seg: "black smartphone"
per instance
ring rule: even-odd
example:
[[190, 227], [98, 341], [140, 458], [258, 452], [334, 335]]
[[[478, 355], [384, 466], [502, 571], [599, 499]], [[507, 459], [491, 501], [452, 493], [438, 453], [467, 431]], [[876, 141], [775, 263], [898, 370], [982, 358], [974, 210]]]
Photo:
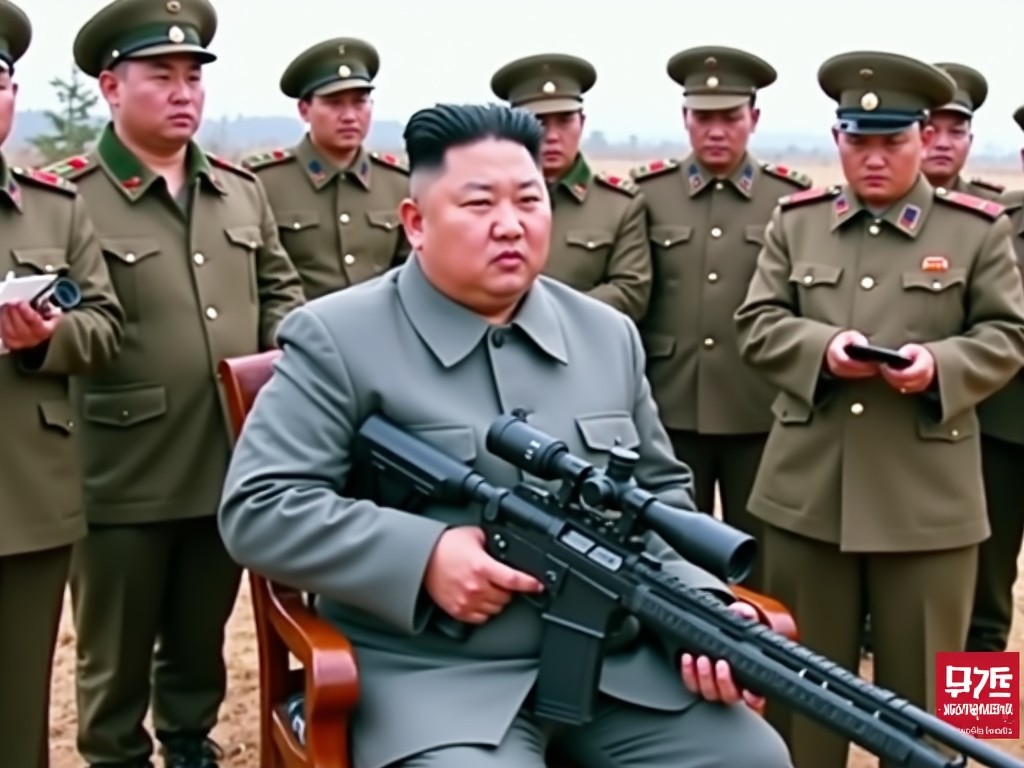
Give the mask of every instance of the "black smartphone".
[[844, 348], [848, 356], [853, 360], [883, 364], [895, 369], [904, 369], [910, 366], [914, 361], [892, 349], [870, 345], [847, 344]]

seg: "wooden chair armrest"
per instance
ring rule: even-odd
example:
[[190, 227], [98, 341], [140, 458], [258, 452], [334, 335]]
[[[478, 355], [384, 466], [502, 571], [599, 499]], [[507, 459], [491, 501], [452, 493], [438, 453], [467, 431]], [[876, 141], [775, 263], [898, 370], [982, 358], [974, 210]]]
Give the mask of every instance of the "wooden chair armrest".
[[788, 610], [777, 600], [734, 584], [731, 588], [737, 599], [750, 604], [757, 610], [761, 621], [775, 632], [784, 636], [793, 641], [797, 641], [798, 635], [796, 624], [794, 619]]
[[350, 643], [335, 627], [312, 612], [299, 593], [272, 593], [269, 617], [274, 630], [288, 649], [302, 664], [306, 673], [305, 698], [308, 728], [315, 727], [318, 721], [324, 720], [326, 724], [355, 709], [359, 694], [358, 675], [355, 657]]

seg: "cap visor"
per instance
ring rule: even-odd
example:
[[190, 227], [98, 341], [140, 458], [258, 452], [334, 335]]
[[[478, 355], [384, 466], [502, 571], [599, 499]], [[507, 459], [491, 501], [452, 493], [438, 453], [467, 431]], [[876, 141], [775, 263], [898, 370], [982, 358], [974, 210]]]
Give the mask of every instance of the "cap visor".
[[578, 100], [569, 98], [555, 98], [551, 99], [539, 100], [524, 103], [516, 106], [527, 110], [536, 115], [544, 115], [562, 113], [572, 113], [582, 111], [583, 107], [582, 103]]
[[683, 106], [688, 109], [699, 111], [717, 111], [730, 110], [750, 103], [752, 95], [734, 94], [693, 94], [685, 96]]
[[199, 45], [185, 43], [168, 43], [145, 48], [131, 53], [123, 58], [128, 59], [137, 59], [176, 55], [194, 55], [202, 64], [211, 63], [217, 60], [217, 56]]
[[313, 91], [313, 95], [319, 96], [323, 96], [346, 91], [359, 89], [364, 90], [373, 90], [374, 86], [368, 81], [364, 79], [354, 78], [356, 79], [348, 79], [331, 82], [317, 88]]
[[955, 103], [951, 103], [932, 110], [932, 114], [943, 112], [950, 112], [957, 113], [966, 117], [973, 117], [974, 113], [971, 109], [961, 104]]
[[843, 119], [836, 122], [833, 128], [840, 133], [859, 135], [890, 135], [902, 133], [916, 124], [917, 120], [901, 121], [892, 121]]

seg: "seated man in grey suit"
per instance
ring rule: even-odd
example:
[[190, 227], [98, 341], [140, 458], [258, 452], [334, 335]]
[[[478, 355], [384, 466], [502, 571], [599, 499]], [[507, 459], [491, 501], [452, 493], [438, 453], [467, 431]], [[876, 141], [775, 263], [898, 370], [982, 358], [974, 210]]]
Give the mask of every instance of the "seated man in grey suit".
[[[352, 639], [360, 669], [361, 697], [352, 725], [352, 752], [356, 768], [542, 768], [549, 743], [586, 768], [784, 768], [791, 764], [781, 738], [747, 706], [755, 697], [736, 688], [726, 663], [669, 654], [665, 646], [626, 621], [604, 660], [595, 720], [579, 728], [558, 728], [533, 716], [530, 695], [537, 676], [541, 618], [520, 594], [541, 589], [537, 581], [489, 558], [473, 510], [429, 507], [418, 515], [344, 495], [355, 435], [366, 417], [377, 412], [470, 465], [496, 485], [512, 486], [522, 479], [517, 469], [485, 451], [486, 430], [497, 416], [521, 408], [532, 425], [560, 439], [577, 455], [603, 466], [615, 442], [640, 453], [637, 482], [670, 504], [692, 510], [690, 471], [675, 459], [650, 394], [639, 335], [624, 314], [540, 275], [548, 253], [551, 211], [539, 163], [542, 129], [530, 114], [502, 107], [440, 106], [414, 114], [404, 134], [411, 168], [411, 197], [400, 205], [402, 221], [415, 253], [406, 264], [372, 281], [310, 303], [287, 317], [278, 334], [283, 356], [248, 418], [227, 478], [219, 520], [228, 549], [241, 564], [318, 597], [318, 610]], [[674, 575], [733, 602], [726, 585], [676, 556], [661, 540], [652, 539], [650, 549]], [[466, 642], [454, 641], [437, 629], [435, 619], [443, 613], [477, 626]]]

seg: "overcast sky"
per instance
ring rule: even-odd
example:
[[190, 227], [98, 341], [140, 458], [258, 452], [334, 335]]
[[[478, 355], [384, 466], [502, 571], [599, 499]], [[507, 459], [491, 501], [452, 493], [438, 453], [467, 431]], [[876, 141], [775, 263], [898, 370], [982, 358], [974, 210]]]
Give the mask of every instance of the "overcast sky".
[[[598, 70], [598, 83], [587, 97], [590, 129], [601, 128], [613, 136], [672, 136], [678, 128], [679, 88], [665, 75], [666, 60], [677, 51], [694, 45], [721, 44], [743, 48], [766, 58], [779, 71], [779, 80], [761, 95], [766, 132], [827, 132], [835, 108], [815, 82], [817, 67], [830, 55], [854, 49], [889, 50], [933, 61], [959, 61], [981, 70], [990, 81], [990, 97], [975, 119], [976, 142], [1019, 147], [1024, 139], [1010, 115], [1024, 100], [1024, 52], [1016, 54], [1024, 13], [1019, 0], [857, 0], [843, 3], [806, 0], [634, 0], [620, 3], [607, 0], [404, 0], [215, 0], [221, 22], [211, 47], [221, 58], [207, 69], [207, 116], [294, 114], [294, 105], [277, 91], [279, 76], [292, 57], [309, 45], [334, 36], [361, 36], [376, 45], [383, 59], [375, 97], [377, 117], [403, 120], [416, 109], [439, 100], [474, 101], [490, 99], [489, 78], [496, 68], [515, 57], [542, 52], [565, 52], [588, 58]], [[68, 72], [75, 33], [104, 0], [20, 0], [35, 25], [33, 45], [19, 67], [22, 110], [54, 106], [48, 79]]]

